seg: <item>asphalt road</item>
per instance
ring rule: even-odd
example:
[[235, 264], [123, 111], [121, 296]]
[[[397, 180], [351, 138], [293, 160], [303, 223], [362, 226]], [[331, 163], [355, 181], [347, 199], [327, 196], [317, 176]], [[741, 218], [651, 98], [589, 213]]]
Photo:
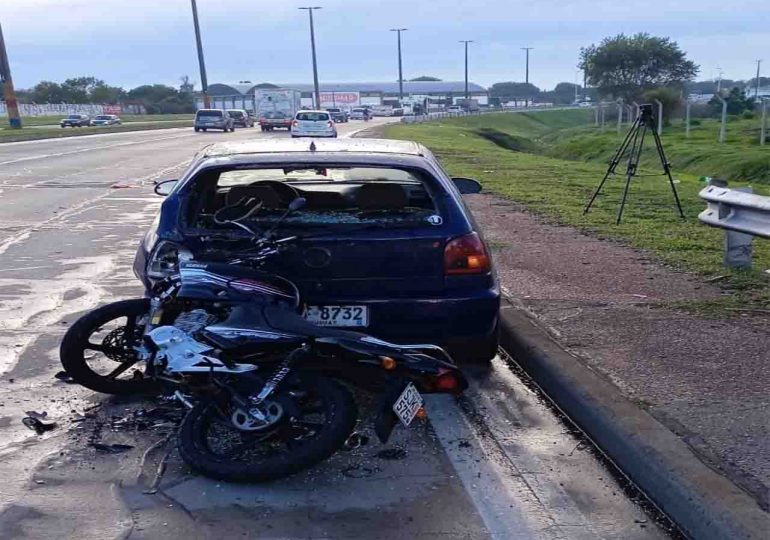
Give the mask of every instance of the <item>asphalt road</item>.
[[[162, 538], [488, 538], [641, 539], [666, 537], [666, 533], [633, 501], [586, 444], [543, 403], [540, 397], [519, 379], [504, 360], [496, 360], [491, 371], [471, 372], [472, 387], [459, 402], [444, 396], [428, 399], [429, 422], [398, 432], [386, 448], [376, 441], [337, 456], [313, 470], [271, 485], [233, 486], [190, 475], [169, 445], [162, 444], [169, 428], [139, 411], [156, 409], [158, 404], [110, 399], [53, 379], [58, 367], [57, 345], [64, 331], [82, 312], [115, 299], [134, 297], [142, 292], [130, 269], [136, 245], [161, 202], [151, 191], [152, 180], [176, 177], [197, 150], [214, 141], [288, 136], [282, 132], [194, 133], [187, 128], [18, 143], [0, 144], [0, 479], [0, 538], [147, 539]], [[57, 428], [38, 436], [20, 422], [28, 410], [44, 411]], [[133, 446], [115, 454], [96, 450], [93, 442]], [[168, 453], [167, 468], [155, 493], [145, 493], [156, 480], [156, 471]], [[341, 135], [386, 121], [378, 119], [368, 124], [352, 123], [340, 125]], [[361, 432], [371, 434], [368, 424], [361, 422]], [[405, 452], [380, 453], [397, 447]]]

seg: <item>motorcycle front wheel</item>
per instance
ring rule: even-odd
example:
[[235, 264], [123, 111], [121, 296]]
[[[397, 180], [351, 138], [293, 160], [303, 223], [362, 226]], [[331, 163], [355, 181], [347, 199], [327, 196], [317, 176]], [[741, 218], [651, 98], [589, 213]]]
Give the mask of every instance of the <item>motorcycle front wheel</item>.
[[328, 458], [342, 446], [353, 431], [357, 418], [357, 410], [350, 392], [335, 380], [308, 373], [295, 373], [285, 380], [270, 401], [266, 401], [264, 409], [270, 418], [262, 425], [252, 423], [229, 396], [220, 396], [200, 401], [189, 411], [180, 428], [178, 439], [178, 446], [181, 457], [194, 471], [215, 479], [231, 482], [263, 482], [285, 477], [310, 467]]
[[74, 323], [66, 333], [60, 346], [60, 360], [65, 371], [76, 383], [95, 391], [112, 395], [154, 394], [159, 392], [160, 386], [157, 382], [144, 376], [144, 363], [138, 356], [136, 348], [141, 344], [145, 321], [150, 309], [149, 299], [132, 299], [107, 304], [89, 312]]

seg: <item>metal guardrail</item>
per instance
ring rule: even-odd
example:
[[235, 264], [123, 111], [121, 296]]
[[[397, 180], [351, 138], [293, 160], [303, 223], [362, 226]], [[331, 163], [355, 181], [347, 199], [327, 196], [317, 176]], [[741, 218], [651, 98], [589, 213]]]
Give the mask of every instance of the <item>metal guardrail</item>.
[[700, 191], [699, 196], [707, 202], [707, 208], [697, 216], [701, 222], [711, 226], [744, 233], [765, 238], [770, 238], [770, 197], [758, 195], [715, 185], [711, 185]]

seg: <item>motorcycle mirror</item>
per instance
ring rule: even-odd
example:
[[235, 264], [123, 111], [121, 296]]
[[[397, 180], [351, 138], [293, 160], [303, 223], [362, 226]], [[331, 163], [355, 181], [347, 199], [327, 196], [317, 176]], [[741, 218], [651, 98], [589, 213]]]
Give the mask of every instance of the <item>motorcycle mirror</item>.
[[290, 203], [289, 208], [290, 211], [296, 211], [302, 208], [306, 205], [306, 199], [302, 197], [297, 197], [299, 198], [296, 198]]

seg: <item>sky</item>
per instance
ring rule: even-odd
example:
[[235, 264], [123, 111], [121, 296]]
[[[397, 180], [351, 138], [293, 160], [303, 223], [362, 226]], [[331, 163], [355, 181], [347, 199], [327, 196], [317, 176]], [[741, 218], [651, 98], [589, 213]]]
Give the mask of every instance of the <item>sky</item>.
[[[674, 39], [701, 68], [698, 80], [714, 79], [721, 70], [725, 79], [750, 79], [756, 74], [756, 59], [766, 56], [763, 73], [770, 74], [770, 3], [766, 0], [515, 0], [316, 0], [315, 25], [320, 80], [329, 82], [392, 81], [398, 80], [396, 38], [389, 28], [406, 27], [403, 37], [404, 79], [427, 74], [447, 80], [463, 80], [463, 45], [457, 40], [470, 39], [470, 81], [487, 86], [500, 81], [524, 81], [525, 75], [524, 47], [534, 47], [530, 54], [530, 82], [549, 90], [562, 81], [583, 83], [577, 69], [580, 48], [621, 32], [629, 34], [641, 31]], [[184, 74], [199, 82], [190, 0], [0, 0], [0, 18], [16, 87], [29, 88], [41, 80], [62, 81], [70, 76], [93, 75], [113, 85], [129, 88], [150, 82], [177, 85]], [[298, 10], [308, 0], [197, 0], [209, 83], [226, 82], [310, 83], [312, 79], [307, 11]]]

